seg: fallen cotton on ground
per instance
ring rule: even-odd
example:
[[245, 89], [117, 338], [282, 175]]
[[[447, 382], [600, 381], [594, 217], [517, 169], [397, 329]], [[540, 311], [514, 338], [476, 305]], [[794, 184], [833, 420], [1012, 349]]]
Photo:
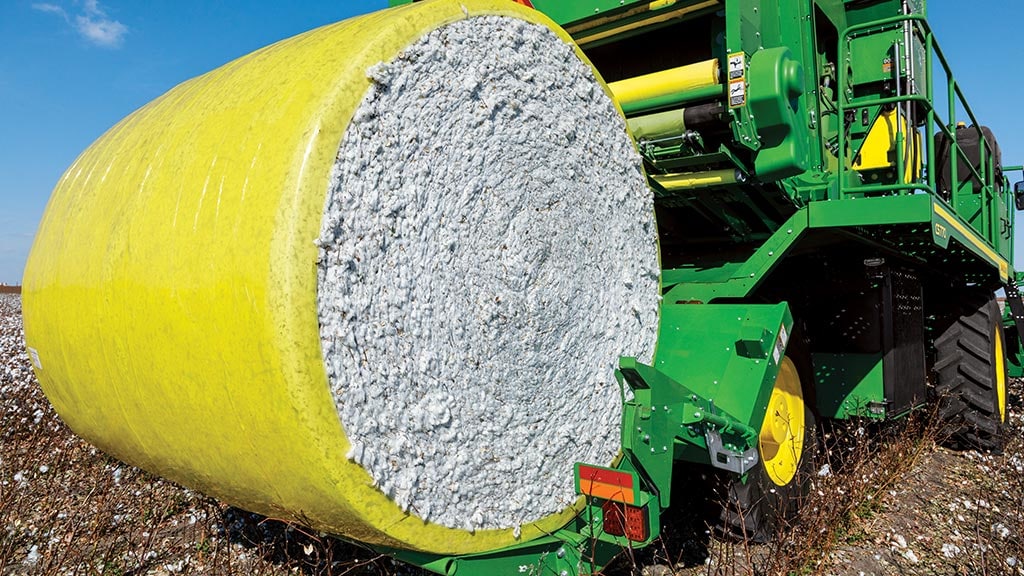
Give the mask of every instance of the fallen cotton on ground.
[[51, 408], [40, 388], [25, 350], [19, 295], [0, 294], [0, 575], [64, 575], [135, 574], [139, 575], [206, 574], [222, 576], [280, 576], [297, 573], [323, 575], [409, 573], [408, 569], [368, 551], [305, 530], [230, 507], [109, 458], [73, 434]]

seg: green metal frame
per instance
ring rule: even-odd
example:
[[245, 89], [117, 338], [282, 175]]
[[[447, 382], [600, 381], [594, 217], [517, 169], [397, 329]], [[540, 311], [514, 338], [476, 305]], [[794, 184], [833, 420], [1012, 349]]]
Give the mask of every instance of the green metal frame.
[[[964, 151], [956, 141], [957, 105], [962, 106], [977, 132], [981, 146], [981, 173], [968, 163], [971, 180], [981, 182], [980, 196], [956, 186], [948, 203], [938, 197], [936, 178], [939, 169], [934, 146], [927, 145], [926, 180], [905, 181], [906, 159], [904, 154], [896, 153], [895, 183], [849, 185], [850, 157], [838, 164], [838, 187], [833, 199], [861, 198], [871, 194], [910, 194], [926, 192], [948, 207], [936, 208], [947, 222], [953, 225], [969, 250], [1000, 267], [998, 260], [1012, 262], [1012, 245], [1001, 232], [1000, 219], [1009, 217], [1007, 207], [1012, 205], [1012, 192], [1005, 187], [1001, 195], [995, 191], [1003, 185], [997, 180], [994, 154], [981, 132], [980, 125], [954, 76], [923, 14], [907, 14], [849, 26], [842, 34], [839, 48], [840, 62], [850, 59], [851, 40], [869, 34], [888, 32], [892, 26], [904, 25], [912, 27], [913, 37], [921, 39], [926, 53], [924, 75], [920, 83], [924, 88], [924, 94], [915, 93], [886, 97], [854, 97], [848, 74], [839, 74], [838, 129], [838, 148], [843, 156], [850, 150], [846, 140], [848, 111], [855, 118], [858, 110], [911, 104], [925, 110], [924, 134], [930, 135], [938, 130], [952, 141], [949, 167], [952, 182], [959, 182], [957, 160], [964, 156]], [[934, 57], [939, 60], [947, 79], [948, 122], [943, 122], [934, 106]], [[904, 150], [908, 136], [897, 121], [896, 150]], [[965, 224], [985, 242], [979, 244], [957, 224]], [[1000, 277], [1005, 281], [1009, 270], [1001, 266]], [[938, 245], [945, 245], [944, 238], [936, 238]], [[992, 258], [992, 250], [998, 254], [999, 258]], [[947, 214], [953, 214], [959, 218], [949, 218]]]

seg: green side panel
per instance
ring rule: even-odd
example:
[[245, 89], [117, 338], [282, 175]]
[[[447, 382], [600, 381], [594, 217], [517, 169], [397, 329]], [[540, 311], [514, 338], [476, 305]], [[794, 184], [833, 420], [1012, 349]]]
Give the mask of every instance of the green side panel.
[[792, 328], [792, 316], [786, 303], [771, 305], [685, 305], [663, 304], [661, 312], [661, 322], [654, 368], [712, 404], [715, 410], [755, 429], [760, 428], [777, 372], [779, 362]]
[[853, 86], [880, 82], [890, 81], [894, 75], [892, 69], [894, 56], [893, 47], [894, 43], [901, 40], [903, 31], [894, 31], [889, 33], [860, 36], [850, 40], [850, 55], [854, 64], [850, 78]]
[[814, 202], [809, 205], [809, 214], [810, 227], [815, 228], [881, 225], [930, 222], [932, 218], [932, 201], [930, 195], [919, 195], [864, 198], [856, 198], [823, 202]]
[[1010, 278], [1010, 264], [1006, 257], [1000, 253], [974, 229], [942, 202], [936, 201], [933, 203], [932, 232], [933, 240], [937, 245], [945, 247], [949, 245], [950, 238], [954, 238], [963, 246], [980, 258], [992, 264], [994, 268], [998, 269], [999, 279], [1004, 282]]
[[828, 418], [843, 419], [854, 417], [863, 417], [881, 419], [885, 417], [885, 405], [882, 354], [842, 354], [816, 353], [812, 355], [817, 395], [817, 406], [821, 415]]
[[792, 316], [786, 303], [773, 305], [753, 304], [705, 305], [662, 305], [658, 344], [653, 366], [644, 365], [631, 358], [621, 358], [618, 374], [621, 383], [628, 384], [634, 396], [624, 404], [622, 426], [622, 448], [626, 458], [649, 484], [663, 509], [671, 504], [672, 476], [676, 461], [682, 460], [705, 465], [713, 463], [707, 435], [715, 437], [715, 462], [726, 464], [733, 458], [745, 459], [756, 447], [757, 437], [792, 328]]

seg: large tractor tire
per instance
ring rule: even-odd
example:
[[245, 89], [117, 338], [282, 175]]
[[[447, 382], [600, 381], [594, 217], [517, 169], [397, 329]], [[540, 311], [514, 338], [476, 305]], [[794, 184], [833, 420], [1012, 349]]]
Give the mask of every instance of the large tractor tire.
[[814, 461], [819, 444], [815, 416], [805, 399], [800, 374], [793, 360], [787, 355], [783, 360], [759, 435], [759, 463], [744, 477], [727, 482], [719, 519], [719, 531], [724, 537], [757, 543], [769, 543], [779, 531], [795, 519], [806, 496], [814, 473]]
[[960, 316], [935, 340], [936, 361], [933, 369], [936, 379], [935, 391], [938, 398], [940, 418], [943, 424], [943, 435], [948, 445], [957, 448], [972, 448], [984, 450], [1000, 450], [1004, 442], [1004, 425], [1006, 418], [1006, 384], [1005, 341], [998, 308], [992, 293], [971, 293], [964, 301]]

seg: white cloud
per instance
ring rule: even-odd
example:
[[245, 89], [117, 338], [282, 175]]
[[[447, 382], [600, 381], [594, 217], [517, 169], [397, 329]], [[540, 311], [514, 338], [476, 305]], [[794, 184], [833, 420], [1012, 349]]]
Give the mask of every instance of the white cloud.
[[53, 4], [43, 3], [36, 3], [32, 5], [32, 8], [39, 11], [51, 13], [55, 13], [64, 16], [66, 19], [66, 14], [65, 10], [61, 7]]
[[127, 27], [119, 22], [103, 18], [98, 19], [88, 16], [77, 16], [76, 21], [76, 27], [81, 34], [94, 43], [102, 46], [115, 47], [120, 45], [124, 36], [127, 32]]
[[81, 4], [81, 9], [76, 11], [73, 18], [69, 10], [60, 5], [47, 3], [34, 3], [32, 8], [41, 12], [52, 13], [60, 16], [89, 42], [104, 47], [115, 48], [121, 45], [125, 36], [128, 32], [128, 28], [120, 22], [109, 18], [96, 0], [85, 0]]

